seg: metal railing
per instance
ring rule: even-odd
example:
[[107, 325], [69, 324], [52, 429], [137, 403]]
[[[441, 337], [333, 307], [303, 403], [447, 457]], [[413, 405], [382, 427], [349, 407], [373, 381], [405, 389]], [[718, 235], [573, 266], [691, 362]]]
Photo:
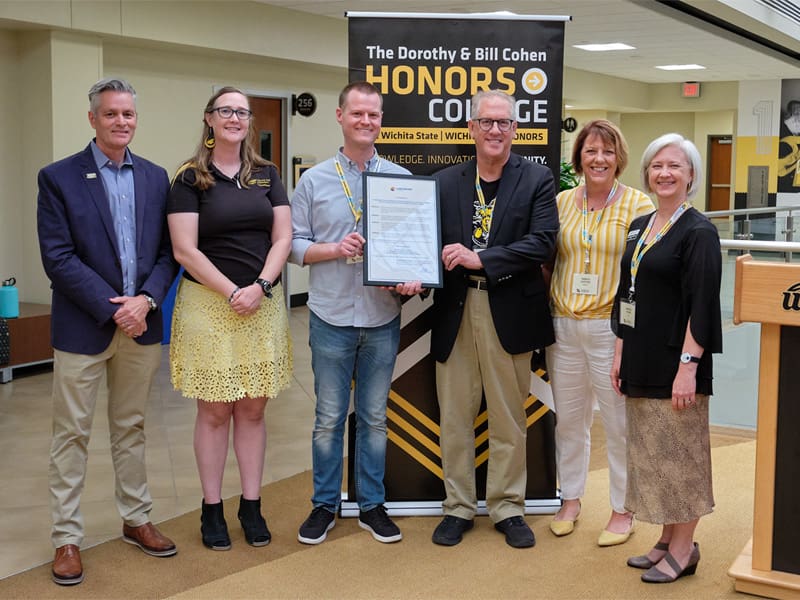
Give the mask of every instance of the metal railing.
[[[741, 229], [733, 234], [733, 239], [720, 239], [721, 247], [726, 250], [758, 251], [783, 253], [785, 262], [791, 262], [793, 253], [800, 253], [800, 243], [793, 242], [794, 228], [794, 217], [793, 212], [800, 212], [800, 206], [788, 206], [784, 207], [772, 207], [741, 209], [718, 211], [710, 211], [703, 213], [710, 219], [716, 219], [734, 217], [734, 224], [739, 224]], [[777, 218], [778, 213], [786, 213], [783, 230], [775, 231], [783, 236], [783, 241], [757, 241], [753, 240], [751, 215], [771, 214]], [[736, 216], [744, 216], [743, 220], [735, 221]]]

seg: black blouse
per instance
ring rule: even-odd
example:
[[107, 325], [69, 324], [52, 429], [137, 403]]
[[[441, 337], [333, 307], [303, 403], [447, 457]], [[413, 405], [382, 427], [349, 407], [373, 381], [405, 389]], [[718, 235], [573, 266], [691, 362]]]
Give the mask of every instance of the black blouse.
[[671, 228], [642, 258], [637, 272], [635, 294], [635, 328], [619, 323], [619, 301], [628, 298], [631, 278], [630, 264], [635, 245], [647, 226], [650, 215], [637, 218], [631, 223], [625, 252], [621, 261], [621, 276], [611, 320], [613, 332], [624, 341], [620, 370], [621, 389], [627, 396], [671, 399], [673, 381], [677, 373], [687, 325], [691, 317], [691, 334], [704, 351], [697, 369], [695, 393], [712, 395], [712, 353], [722, 352], [722, 335], [720, 301], [721, 255], [718, 232], [708, 219], [694, 208], [689, 208]]

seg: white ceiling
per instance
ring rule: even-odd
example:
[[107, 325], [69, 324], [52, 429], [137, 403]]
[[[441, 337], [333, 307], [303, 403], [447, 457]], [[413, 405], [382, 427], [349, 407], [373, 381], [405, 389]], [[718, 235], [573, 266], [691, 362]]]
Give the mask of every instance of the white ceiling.
[[[489, 12], [505, 10], [518, 14], [568, 15], [573, 18], [565, 26], [565, 66], [647, 83], [694, 81], [725, 81], [800, 78], [800, 62], [786, 57], [778, 58], [762, 47], [693, 19], [688, 19], [653, 0], [330, 0], [258, 0], [272, 5], [342, 19], [346, 11], [453, 13]], [[800, 54], [800, 24], [772, 13], [766, 17], [779, 29], [770, 28], [759, 21], [732, 10], [718, 0], [696, 0], [690, 3], [771, 40], [776, 40]], [[589, 52], [573, 48], [572, 44], [589, 43], [623, 42], [637, 50], [618, 52]], [[664, 71], [654, 68], [657, 64], [702, 64], [706, 70], [680, 71]], [[765, 7], [756, 5], [763, 12]], [[759, 0], [748, 0], [754, 4]]]

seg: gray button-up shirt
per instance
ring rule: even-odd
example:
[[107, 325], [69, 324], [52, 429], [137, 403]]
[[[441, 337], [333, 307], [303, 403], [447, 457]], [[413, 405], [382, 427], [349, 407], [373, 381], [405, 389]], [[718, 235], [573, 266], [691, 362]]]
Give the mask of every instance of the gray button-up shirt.
[[[364, 263], [347, 264], [345, 257], [309, 265], [309, 309], [326, 322], [335, 326], [374, 327], [383, 325], [394, 319], [400, 312], [400, 300], [390, 292], [379, 287], [363, 285]], [[290, 261], [302, 266], [306, 252], [313, 243], [339, 242], [356, 228], [356, 223], [335, 166], [334, 158], [330, 158], [303, 173], [291, 201], [293, 237]], [[340, 149], [336, 155], [356, 203], [360, 205], [362, 200], [362, 175], [357, 164], [346, 157]], [[402, 174], [410, 174], [407, 169], [381, 158], [376, 153], [366, 166], [369, 171]], [[357, 230], [363, 235], [363, 219], [358, 222]]]

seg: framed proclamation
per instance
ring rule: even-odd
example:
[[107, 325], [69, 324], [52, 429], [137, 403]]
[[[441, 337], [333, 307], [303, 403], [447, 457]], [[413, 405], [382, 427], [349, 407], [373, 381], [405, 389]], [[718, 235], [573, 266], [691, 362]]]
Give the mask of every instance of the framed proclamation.
[[441, 288], [443, 284], [443, 274], [438, 181], [432, 177], [369, 172], [363, 172], [363, 229], [366, 242], [364, 250], [364, 285], [390, 286], [411, 281], [421, 281], [424, 288]]

